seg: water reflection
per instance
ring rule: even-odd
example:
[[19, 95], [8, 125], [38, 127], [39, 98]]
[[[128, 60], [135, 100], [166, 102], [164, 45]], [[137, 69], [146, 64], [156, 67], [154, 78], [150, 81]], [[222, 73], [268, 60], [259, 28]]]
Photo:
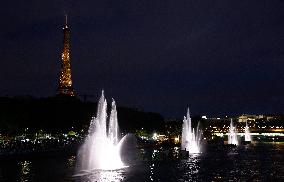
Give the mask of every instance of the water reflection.
[[164, 151], [158, 150], [149, 152], [147, 159], [140, 162], [134, 163], [128, 168], [119, 170], [109, 171], [95, 170], [97, 171], [81, 171], [74, 176], [75, 170], [75, 163], [76, 157], [57, 157], [37, 158], [25, 160], [0, 161], [0, 181], [19, 181], [24, 182], [28, 181], [77, 182], [106, 182], [111, 181], [118, 182], [122, 181], [127, 182], [145, 182], [156, 181], [167, 182], [176, 181], [180, 182], [197, 181], [284, 181], [284, 144], [276, 144], [262, 144], [243, 146], [239, 146], [233, 149], [227, 148], [221, 150], [215, 147], [207, 148], [206, 152], [201, 154], [191, 155], [185, 159], [170, 157], [169, 158], [159, 157]]
[[91, 172], [87, 172], [83, 174], [78, 174], [74, 176], [75, 179], [79, 181], [94, 182], [118, 182], [122, 181], [125, 177], [125, 173], [124, 169], [120, 169], [122, 170], [95, 170]]
[[31, 175], [31, 168], [32, 164], [31, 161], [21, 161], [20, 163], [19, 161], [20, 169], [20, 180], [21, 182], [25, 182], [30, 181]]
[[173, 153], [173, 157], [174, 159], [178, 159], [180, 154], [179, 149], [178, 147], [174, 147]]
[[200, 169], [200, 158], [201, 154], [191, 154], [187, 160], [185, 160], [181, 161], [179, 168], [182, 172], [182, 177], [181, 181], [197, 181], [197, 177]]
[[71, 156], [71, 157], [67, 159], [67, 166], [70, 168], [74, 167], [76, 163], [76, 156]]
[[150, 165], [150, 176], [149, 177], [151, 181], [154, 181], [154, 165], [155, 167], [154, 163]]

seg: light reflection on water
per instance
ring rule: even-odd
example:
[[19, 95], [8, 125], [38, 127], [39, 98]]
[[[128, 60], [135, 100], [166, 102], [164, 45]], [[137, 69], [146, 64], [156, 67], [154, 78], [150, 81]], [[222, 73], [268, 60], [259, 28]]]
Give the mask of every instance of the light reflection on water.
[[179, 181], [196, 181], [196, 177], [200, 169], [200, 158], [201, 154], [190, 154], [188, 159], [184, 160], [181, 161], [178, 166], [178, 170], [181, 171], [181, 177], [179, 177]]
[[[108, 181], [112, 181], [116, 182], [121, 181], [133, 181], [137, 182], [152, 181], [178, 181], [180, 182], [193, 181], [260, 181], [283, 180], [284, 170], [284, 163], [283, 159], [284, 145], [261, 145], [241, 146], [237, 148], [217, 150], [213, 146], [213, 150], [210, 150], [202, 154], [191, 154], [188, 159], [179, 159], [174, 157], [170, 160], [158, 156], [160, 155], [164, 156], [163, 152], [158, 150], [153, 150], [149, 161], [145, 161], [137, 165], [131, 166], [127, 169], [116, 171], [96, 171], [75, 180], [76, 181], [80, 181], [93, 182], [98, 181], [103, 182]], [[178, 153], [176, 148], [173, 153]]]
[[151, 181], [154, 181], [154, 175], [153, 177], [154, 173], [154, 165], [155, 167], [154, 163], [150, 165], [150, 176], [149, 177]]
[[[106, 182], [110, 181], [117, 182], [148, 182], [155, 181], [168, 182], [205, 181], [284, 181], [284, 144], [258, 144], [256, 145], [241, 146], [231, 149], [219, 149], [214, 146], [208, 147], [205, 153], [192, 155], [187, 159], [181, 159], [174, 157], [167, 158], [163, 157], [159, 157], [159, 155], [165, 156], [162, 151], [156, 151], [152, 150], [146, 160], [142, 160], [124, 169], [111, 171], [96, 170], [91, 172], [87, 171], [80, 175], [74, 176], [76, 163], [76, 156], [53, 158], [55, 157], [43, 158], [37, 158], [28, 160], [0, 161], [0, 181], [19, 181], [24, 182], [28, 181], [77, 182]], [[174, 151], [177, 155], [178, 153]]]
[[70, 168], [75, 166], [76, 162], [76, 156], [70, 156], [67, 160], [67, 164], [69, 168], [70, 166]]
[[88, 172], [84, 174], [80, 175], [81, 174], [75, 175], [74, 176], [74, 180], [76, 181], [93, 182], [119, 182], [123, 180], [125, 178], [124, 169], [119, 169], [121, 170], [95, 170], [91, 172]]
[[30, 181], [31, 175], [31, 169], [32, 165], [31, 161], [21, 161], [20, 163], [19, 161], [20, 171], [20, 181], [22, 182], [26, 182]]

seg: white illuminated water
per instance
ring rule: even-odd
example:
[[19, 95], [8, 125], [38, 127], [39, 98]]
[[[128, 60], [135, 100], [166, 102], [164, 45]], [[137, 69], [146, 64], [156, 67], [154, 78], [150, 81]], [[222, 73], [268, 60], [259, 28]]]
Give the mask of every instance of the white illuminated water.
[[89, 129], [88, 135], [84, 143], [79, 152], [80, 170], [87, 170], [87, 171], [96, 169], [109, 170], [113, 170], [122, 168], [126, 167], [122, 161], [120, 155], [120, 151], [124, 138], [119, 141], [119, 128], [117, 118], [117, 114], [116, 105], [113, 99], [112, 104], [111, 112], [109, 118], [107, 115], [107, 102], [104, 97], [104, 93], [103, 91], [98, 104], [97, 112], [97, 116], [92, 118]]
[[191, 119], [189, 109], [188, 107], [187, 114], [184, 118], [182, 128], [182, 136], [181, 149], [184, 150], [188, 151], [190, 153], [200, 153], [201, 141], [201, 131], [199, 128], [199, 123], [196, 130], [195, 131], [192, 127]]
[[245, 132], [245, 141], [251, 141], [251, 136], [249, 128], [247, 123], [246, 121]]
[[228, 136], [228, 144], [238, 145], [237, 135], [236, 133], [236, 129], [233, 125], [233, 122], [231, 118], [231, 120]]

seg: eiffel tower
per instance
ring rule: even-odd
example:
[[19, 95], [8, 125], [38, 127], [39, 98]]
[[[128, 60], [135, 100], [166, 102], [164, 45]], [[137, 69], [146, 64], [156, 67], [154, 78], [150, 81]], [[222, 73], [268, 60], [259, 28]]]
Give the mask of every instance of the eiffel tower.
[[63, 28], [63, 48], [61, 56], [61, 69], [60, 74], [59, 83], [57, 91], [57, 95], [68, 96], [75, 96], [72, 84], [71, 70], [70, 57], [70, 28], [68, 27], [67, 16], [66, 14], [65, 16], [65, 25]]

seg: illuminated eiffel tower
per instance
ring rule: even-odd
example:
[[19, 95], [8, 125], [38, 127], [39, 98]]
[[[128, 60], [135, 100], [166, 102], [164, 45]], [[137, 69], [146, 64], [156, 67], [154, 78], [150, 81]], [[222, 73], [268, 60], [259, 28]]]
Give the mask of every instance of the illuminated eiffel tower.
[[65, 17], [65, 25], [63, 28], [63, 48], [61, 56], [61, 69], [60, 74], [59, 83], [57, 91], [57, 95], [70, 96], [74, 96], [74, 92], [72, 84], [71, 72], [70, 55], [70, 30], [67, 23], [67, 14]]

